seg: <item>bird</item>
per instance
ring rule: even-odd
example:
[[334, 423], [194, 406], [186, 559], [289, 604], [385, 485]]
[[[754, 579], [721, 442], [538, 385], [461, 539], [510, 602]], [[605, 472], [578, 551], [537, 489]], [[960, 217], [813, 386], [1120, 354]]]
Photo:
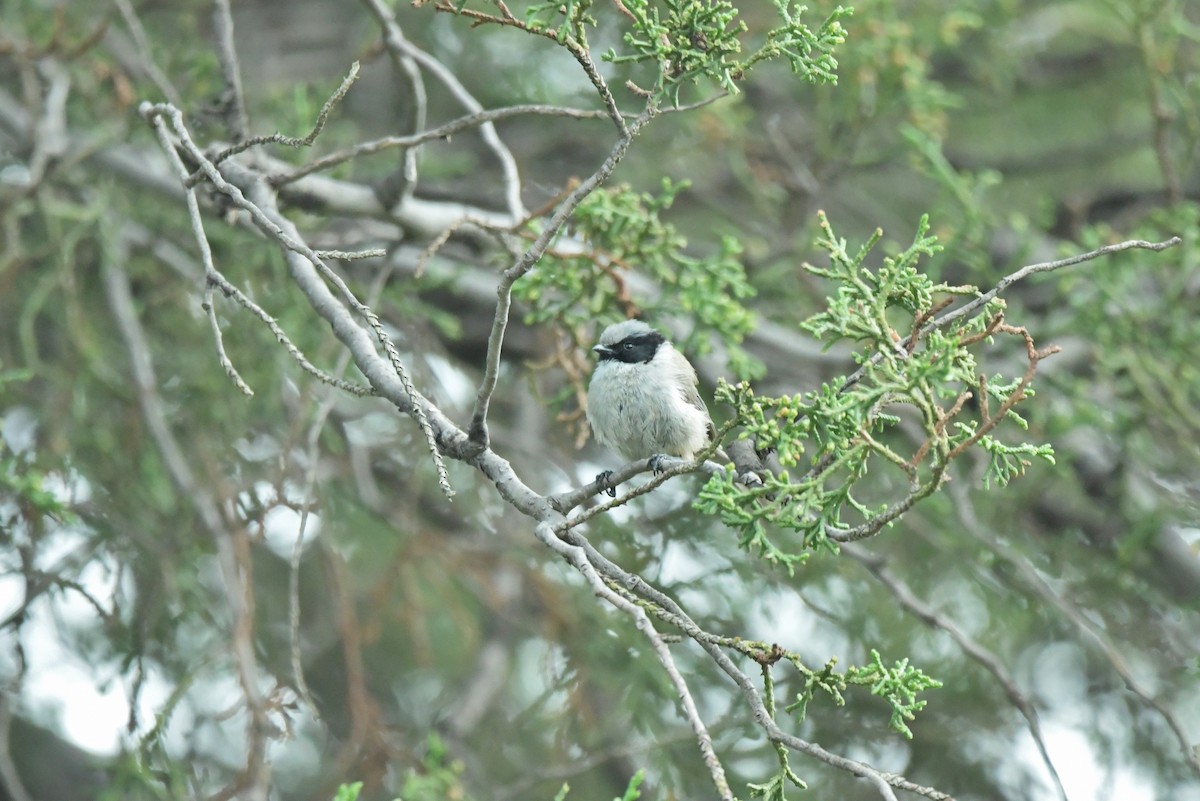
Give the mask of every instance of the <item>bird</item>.
[[715, 431], [710, 415], [698, 391], [698, 378], [694, 367], [663, 334], [643, 321], [628, 320], [607, 326], [592, 349], [597, 354], [598, 363], [589, 383], [586, 416], [597, 441], [626, 460], [651, 459], [651, 468], [658, 469], [655, 463], [666, 455], [691, 460], [712, 441]]

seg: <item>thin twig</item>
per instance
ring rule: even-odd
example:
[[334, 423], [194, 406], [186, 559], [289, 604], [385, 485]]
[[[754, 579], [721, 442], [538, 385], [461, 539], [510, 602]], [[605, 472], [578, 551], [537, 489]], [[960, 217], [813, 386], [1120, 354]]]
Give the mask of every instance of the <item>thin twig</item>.
[[630, 136], [625, 120], [606, 82], [591, 57], [590, 51], [571, 34], [563, 36], [560, 28], [532, 26], [512, 14], [501, 0], [496, 0], [501, 12], [499, 16], [453, 4], [447, 0], [441, 0], [434, 6], [437, 11], [466, 17], [478, 24], [487, 23], [516, 28], [522, 31], [547, 38], [566, 49], [577, 61], [604, 102], [610, 118], [614, 123], [622, 139]]
[[207, 282], [202, 303], [202, 309], [206, 312], [210, 325], [217, 351], [219, 363], [238, 390], [248, 397], [252, 397], [254, 392], [241, 376], [226, 353], [222, 334], [213, 302], [213, 282]]
[[323, 259], [328, 259], [348, 261], [367, 259], [384, 258], [387, 254], [386, 249], [379, 248], [356, 251], [326, 250], [315, 250], [316, 254]]
[[[563, 521], [556, 529], [560, 534], [579, 526], [596, 516], [628, 503], [635, 498], [649, 493], [673, 477], [698, 472], [704, 472], [710, 475], [725, 472], [726, 468], [714, 461], [706, 460], [695, 461], [671, 458], [663, 460], [663, 468], [647, 481], [612, 499], [584, 511]], [[551, 502], [561, 511], [569, 510], [586, 498], [591, 497], [620, 482], [649, 469], [646, 459], [630, 462], [620, 470], [597, 480], [579, 490], [552, 498]]]
[[[199, 206], [194, 190], [185, 190], [185, 200], [194, 238], [200, 251], [202, 267], [205, 273], [206, 284], [219, 288], [225, 296], [233, 299], [261, 320], [302, 369], [324, 382], [359, 396], [371, 394], [371, 388], [335, 378], [313, 365], [299, 348], [294, 344], [274, 318], [229, 281], [215, 266]], [[155, 118], [153, 125], [161, 145], [181, 182], [187, 182], [189, 172], [173, 146], [169, 135], [160, 118]], [[233, 366], [224, 353], [217, 328], [218, 346], [223, 365], [228, 375]], [[231, 376], [237, 384], [239, 377], [234, 369]], [[206, 291], [206, 301], [211, 309], [210, 293]]]
[[871, 537], [904, 514], [919, 501], [929, 496], [941, 486], [941, 480], [948, 463], [941, 465], [925, 483], [913, 482], [907, 495], [900, 500], [892, 504], [883, 512], [852, 528], [841, 528], [825, 525], [824, 532], [829, 539], [839, 543], [853, 542]]
[[[413, 44], [405, 37], [392, 11], [380, 0], [363, 0], [375, 17], [384, 34], [384, 45], [388, 50], [412, 59], [436, 78], [462, 106], [472, 113], [484, 112], [482, 104], [466, 89], [456, 75], [437, 59]], [[480, 126], [480, 135], [487, 147], [493, 152], [500, 164], [504, 182], [507, 211], [514, 222], [526, 216], [521, 196], [521, 182], [515, 158], [507, 146], [500, 138], [493, 124], [487, 122]]]
[[285, 332], [275, 318], [247, 296], [242, 290], [230, 282], [224, 275], [214, 268], [207, 276], [206, 280], [220, 288], [224, 295], [232, 299], [261, 320], [300, 367], [323, 383], [357, 396], [373, 395], [373, 389], [369, 386], [345, 380], [330, 374], [315, 366]]
[[[1179, 244], [1183, 241], [1178, 235], [1162, 242], [1154, 243], [1144, 240], [1130, 240], [1101, 247], [1085, 253], [1053, 261], [1027, 265], [1001, 279], [991, 290], [978, 296], [963, 306], [941, 315], [923, 327], [917, 337], [922, 338], [934, 330], [943, 328], [960, 319], [971, 316], [1014, 284], [1034, 274], [1056, 270], [1089, 261], [1107, 255], [1132, 249], [1145, 249], [1158, 252]], [[880, 361], [885, 354], [881, 351], [876, 353], [864, 364], [844, 381], [841, 387], [843, 392], [861, 381], [869, 368]]]
[[[225, 168], [238, 176], [259, 195], [257, 203], [249, 200], [238, 185], [229, 181], [195, 144], [183, 121], [182, 112], [168, 104], [143, 103], [139, 109], [142, 116], [153, 123], [165, 148], [172, 153], [174, 148], [161, 121], [168, 117], [182, 147], [198, 165], [215, 189], [227, 197], [233, 204], [249, 213], [258, 228], [288, 250], [302, 257], [313, 266], [322, 277], [337, 290], [343, 302], [365, 320], [383, 349], [389, 362], [409, 396], [415, 400], [418, 396], [395, 346], [375, 312], [360, 301], [340, 276], [326, 265], [317, 252], [303, 242], [295, 226], [284, 215], [267, 213], [263, 207], [275, 208], [275, 195], [261, 175], [232, 162]], [[439, 485], [446, 498], [453, 496], [436, 438], [427, 418], [425, 404], [414, 401], [409, 407], [424, 435], [438, 475]], [[189, 203], [195, 203], [194, 193], [189, 193]], [[206, 240], [201, 249], [208, 249]]]
[[712, 739], [703, 721], [687, 684], [675, 663], [665, 642], [643, 609], [609, 588], [602, 579], [583, 548], [561, 540], [550, 523], [544, 522], [535, 526], [535, 533], [541, 541], [561, 556], [579, 572], [596, 595], [633, 618], [636, 627], [647, 639], [676, 690], [684, 711], [684, 715], [697, 739], [702, 757], [720, 797], [725, 801], [733, 801], [734, 797], [727, 781], [723, 767], [713, 748]]
[[559, 116], [577, 119], [594, 119], [606, 116], [603, 111], [535, 104], [524, 104], [480, 111], [464, 115], [435, 128], [404, 136], [390, 136], [360, 143], [352, 147], [325, 155], [284, 174], [271, 177], [271, 184], [281, 186], [313, 173], [325, 170], [362, 156], [374, 154], [392, 148], [410, 148], [429, 141], [449, 139], [453, 134], [487, 123], [523, 115]]
[[222, 95], [222, 113], [229, 136], [236, 143], [243, 141], [248, 135], [249, 124], [240, 74], [240, 67], [234, 40], [234, 28], [229, 0], [214, 0], [213, 18], [217, 54], [225, 89]]
[[992, 290], [981, 295], [965, 305], [940, 316], [922, 330], [922, 337], [936, 328], [940, 329], [961, 318], [970, 315], [1004, 292], [1012, 285], [1034, 274], [1056, 270], [1082, 263], [1107, 255], [1133, 249], [1143, 249], [1159, 252], [1182, 243], [1181, 237], [1175, 236], [1167, 240], [1155, 243], [1144, 240], [1130, 240], [1108, 245], [1080, 254], [1057, 260], [1027, 265], [1001, 279]]
[[965, 486], [957, 489], [952, 487], [949, 496], [966, 531], [979, 542], [1014, 568], [1026, 588], [1041, 600], [1054, 609], [1095, 647], [1121, 679], [1128, 691], [1142, 703], [1159, 714], [1178, 741], [1186, 763], [1195, 775], [1200, 779], [1200, 749], [1194, 743], [1186, 727], [1172, 709], [1134, 676], [1125, 657], [1100, 626], [1092, 621], [1062, 594], [1049, 585], [1029, 562], [998, 538], [985, 531], [968, 500]]
[[145, 30], [137, 14], [129, 0], [113, 0], [128, 29], [142, 62], [142, 66], [150, 80], [162, 94], [164, 99], [174, 105], [182, 107], [183, 101], [177, 90], [156, 62]]
[[343, 99], [359, 76], [359, 62], [355, 61], [339, 86], [324, 103], [310, 132], [303, 137], [291, 137], [279, 133], [250, 137], [222, 151], [213, 158], [213, 163], [218, 164], [230, 157], [245, 151], [254, 146], [265, 144], [279, 144], [295, 148], [311, 146], [322, 131], [333, 108]]
[[623, 157], [637, 132], [657, 114], [657, 105], [650, 102], [639, 117], [627, 128], [627, 135], [619, 139], [599, 168], [579, 185], [560, 203], [539, 235], [522, 256], [504, 272], [497, 290], [498, 299], [488, 343], [485, 372], [477, 392], [468, 433], [472, 441], [484, 447], [488, 445], [487, 417], [490, 401], [498, 380], [500, 359], [511, 305], [511, 290], [516, 281], [522, 277], [542, 258], [546, 249], [584, 198], [606, 181]]
[[1018, 687], [1016, 680], [993, 653], [969, 635], [950, 618], [919, 597], [910, 586], [887, 568], [882, 558], [868, 552], [855, 544], [841, 545], [842, 552], [862, 565], [886, 588], [900, 605], [924, 623], [946, 633], [969, 658], [977, 662], [994, 677], [1009, 700], [1025, 718], [1030, 733], [1061, 800], [1068, 801], [1068, 796], [1047, 747], [1035, 707]]

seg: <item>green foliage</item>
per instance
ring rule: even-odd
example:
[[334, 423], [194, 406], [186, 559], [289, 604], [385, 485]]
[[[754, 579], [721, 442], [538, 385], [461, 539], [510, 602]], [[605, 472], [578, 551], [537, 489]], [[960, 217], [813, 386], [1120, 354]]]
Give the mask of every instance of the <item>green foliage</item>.
[[[661, 194], [639, 193], [624, 185], [595, 191], [580, 204], [573, 219], [572, 232], [590, 246], [576, 256], [567, 248], [551, 247], [539, 266], [514, 286], [514, 296], [527, 306], [526, 321], [532, 324], [556, 319], [570, 331], [589, 326], [598, 318], [621, 319], [638, 310], [651, 319], [659, 314], [686, 315], [694, 320], [693, 332], [680, 343], [684, 349], [702, 354], [710, 351], [715, 340], [728, 350], [735, 374], [746, 378], [760, 373], [759, 366], [739, 345], [754, 325], [754, 317], [743, 302], [755, 294], [739, 261], [740, 247], [732, 237], [723, 238], [716, 253], [701, 258], [685, 253], [687, 241], [672, 224], [661, 218], [687, 184], [664, 179]], [[625, 276], [634, 268], [652, 278], [664, 290], [658, 299], [639, 307], [633, 299]], [[623, 313], [611, 314], [615, 304]]]
[[909, 739], [913, 736], [906, 722], [914, 719], [914, 713], [924, 708], [927, 702], [923, 700], [917, 700], [917, 695], [924, 690], [942, 687], [941, 682], [926, 675], [920, 669], [912, 667], [906, 659], [900, 659], [891, 669], [885, 666], [878, 651], [871, 649], [872, 662], [866, 666], [851, 668], [846, 673], [846, 680], [851, 684], [870, 687], [872, 694], [884, 699], [892, 710], [889, 724], [892, 729]]
[[870, 348], [890, 349], [897, 338], [889, 312], [894, 308], [902, 309], [914, 319], [933, 308], [935, 293], [970, 294], [975, 288], [955, 288], [942, 284], [936, 285], [918, 269], [919, 259], [935, 255], [940, 249], [936, 237], [928, 235], [929, 225], [927, 216], [922, 218], [912, 245], [897, 256], [885, 258], [883, 267], [873, 272], [865, 266], [866, 257], [883, 236], [879, 229], [852, 257], [846, 249], [846, 241], [836, 237], [823, 215], [820, 222], [825, 236], [816, 244], [829, 253], [831, 263], [828, 268], [804, 265], [810, 273], [832, 280], [838, 286], [836, 297], [829, 299], [827, 310], [812, 317], [801, 326], [828, 345], [846, 338]]
[[[787, 784], [790, 783], [802, 790], [807, 789], [807, 785], [790, 767], [787, 747], [777, 742], [775, 748], [779, 770], [765, 782], [748, 784], [752, 797], [759, 797], [774, 801], [783, 801]], [[772, 671], [772, 663], [768, 660], [761, 660], [764, 689], [764, 701], [768, 715], [774, 720], [776, 714], [775, 693]], [[802, 673], [808, 671], [796, 654], [782, 654], [792, 661]], [[768, 650], [772, 658], [780, 652], [774, 646]]]
[[362, 781], [340, 785], [333, 798], [332, 801], [357, 801], [363, 785]]
[[[617, 5], [632, 28], [624, 34], [625, 53], [611, 47], [602, 58], [615, 64], [650, 64], [658, 74], [649, 94], [679, 106], [682, 88], [707, 80], [728, 93], [738, 93], [738, 84], [760, 63], [783, 59], [793, 72], [812, 82], [836, 83], [838, 63], [833, 52], [847, 39], [843, 22], [854, 10], [838, 5], [814, 31], [798, 19], [806, 8], [786, 0], [773, 0], [779, 23], [764, 32], [757, 47], [745, 41], [751, 29], [739, 16], [739, 9], [727, 0], [628, 0]], [[467, 8], [468, 0], [440, 3], [437, 8], [468, 16], [478, 21], [518, 28], [553, 39], [579, 57], [587, 58], [587, 30], [596, 26], [591, 0], [530, 3], [520, 19], [504, 8], [499, 16]], [[747, 57], [739, 58], [749, 48], [753, 49]]]
[[[785, 470], [765, 476], [761, 485], [744, 486], [730, 472], [714, 476], [705, 486], [695, 506], [738, 531], [740, 546], [757, 551], [766, 561], [792, 571], [811, 549], [835, 549], [829, 539], [850, 540], [872, 535], [941, 485], [949, 463], [977, 445], [990, 455], [985, 480], [1004, 484], [1023, 472], [1031, 456], [1053, 461], [1050, 446], [1025, 443], [1006, 445], [990, 434], [1004, 419], [1028, 427], [1012, 407], [1032, 394], [1029, 385], [1037, 361], [1048, 353], [1037, 353], [1024, 330], [1003, 325], [1003, 302], [993, 299], [977, 313], [943, 326], [934, 319], [953, 297], [977, 295], [976, 288], [935, 284], [917, 268], [920, 260], [937, 252], [936, 239], [928, 235], [928, 219], [922, 219], [912, 245], [873, 270], [865, 262], [882, 235], [878, 232], [852, 256], [822, 215], [823, 239], [818, 244], [830, 254], [829, 267], [805, 266], [812, 272], [836, 283], [836, 294], [828, 300], [828, 309], [811, 318], [802, 326], [827, 344], [847, 340], [855, 344], [861, 369], [854, 376], [791, 396], [759, 398], [747, 384], [720, 384], [716, 399], [733, 407], [744, 438], [752, 438], [759, 452], [774, 452]], [[1025, 375], [1011, 381], [980, 376], [973, 350], [1001, 333], [1024, 339], [1030, 366]], [[878, 488], [863, 482], [872, 464], [886, 466], [901, 477], [908, 494], [889, 503], [862, 500]], [[914, 411], [925, 439], [903, 453], [894, 433], [906, 408]], [[791, 529], [801, 535], [800, 543], [789, 550], [769, 538], [768, 527]], [[976, 417], [968, 417], [968, 401], [975, 398], [979, 409]], [[794, 477], [788, 470], [803, 465], [804, 469]]]
[[[941, 682], [910, 666], [907, 659], [898, 660], [890, 670], [885, 666], [877, 650], [871, 649], [871, 662], [861, 667], [851, 667], [842, 673], [836, 670], [837, 659], [831, 659], [818, 671], [806, 666], [798, 654], [762, 643], [750, 643], [741, 641], [742, 649], [754, 656], [761, 663], [764, 686], [763, 695], [768, 715], [775, 717], [775, 695], [772, 665], [779, 660], [789, 661], [804, 678], [804, 687], [784, 709], [801, 722], [806, 717], [809, 704], [818, 693], [826, 695], [839, 707], [845, 704], [844, 691], [849, 687], [868, 687], [873, 695], [883, 698], [891, 708], [890, 727], [910, 740], [913, 734], [904, 721], [914, 720], [915, 713], [926, 707], [926, 700], [916, 700], [921, 691], [942, 687]], [[772, 801], [784, 801], [788, 783], [804, 790], [808, 786], [790, 767], [787, 748], [776, 743], [779, 770], [764, 782], [748, 784], [752, 796]]]
[[[1156, 240], [1177, 234], [1183, 237], [1183, 244], [1153, 258], [1134, 251], [1114, 255], [1086, 271], [1063, 276], [1063, 293], [1071, 305], [1071, 325], [1088, 332], [1093, 374], [1073, 384], [1071, 392], [1100, 400], [1071, 411], [1071, 417], [1060, 422], [1065, 428], [1085, 423], [1111, 433], [1120, 443], [1120, 448], [1153, 465], [1155, 472], [1188, 480], [1194, 475], [1194, 459], [1175, 448], [1174, 443], [1200, 441], [1200, 346], [1194, 314], [1172, 312], [1195, 305], [1200, 279], [1200, 203], [1183, 203], [1153, 214], [1129, 235]], [[1120, 238], [1109, 226], [1095, 225], [1083, 230], [1083, 246], [1097, 247]]]
[[636, 801], [641, 797], [640, 786], [644, 780], [644, 771], [639, 770], [634, 773], [629, 782], [625, 791], [619, 799], [614, 799], [614, 801]]
[[611, 51], [604, 57], [613, 63], [634, 62], [649, 62], [662, 65], [658, 92], [669, 86], [673, 88], [672, 100], [678, 104], [679, 87], [686, 82], [694, 83], [702, 77], [709, 77], [727, 91], [737, 91], [731, 70], [736, 66], [735, 56], [743, 50], [739, 37], [748, 30], [746, 24], [737, 19], [738, 11], [730, 3], [721, 1], [708, 3], [691, 0], [664, 0], [662, 9], [647, 0], [631, 0], [626, 5], [633, 17], [634, 30], [625, 35], [625, 42], [633, 52], [623, 56]]
[[[645, 777], [644, 770], [639, 770], [634, 773], [622, 795], [618, 798], [614, 798], [614, 801], [636, 801], [641, 797], [640, 786], [644, 781]], [[568, 784], [564, 783], [554, 798], [554, 801], [564, 801], [568, 797], [570, 788]]]
[[783, 801], [787, 798], [785, 792], [788, 780], [787, 776], [782, 770], [772, 776], [764, 783], [749, 783], [748, 786], [751, 792], [751, 797], [762, 798], [766, 801]]
[[429, 733], [427, 740], [427, 751], [419, 768], [411, 768], [405, 772], [400, 798], [404, 801], [442, 801], [449, 798], [470, 801], [471, 797], [463, 786], [464, 764], [459, 760], [451, 758], [443, 741], [434, 733]]
[[914, 719], [916, 713], [926, 706], [927, 700], [918, 700], [917, 696], [923, 691], [943, 687], [942, 682], [927, 675], [921, 670], [910, 665], [907, 658], [899, 660], [889, 669], [876, 649], [871, 649], [871, 662], [861, 666], [851, 666], [841, 673], [836, 670], [837, 659], [830, 659], [819, 672], [808, 668], [795, 654], [785, 653], [783, 657], [792, 663], [804, 677], [804, 687], [784, 709], [799, 720], [806, 718], [810, 702], [820, 693], [826, 695], [839, 707], [845, 704], [844, 692], [850, 687], [865, 687], [888, 703], [890, 710], [889, 727], [910, 740], [913, 735], [906, 722]]
[[46, 475], [34, 465], [29, 457], [11, 452], [6, 441], [0, 438], [0, 501], [0, 530], [12, 532], [19, 517], [32, 527], [39, 528], [44, 517], [49, 517], [61, 521], [71, 516], [69, 509], [60, 501], [56, 494], [45, 488]]
[[569, 34], [583, 46], [587, 46], [586, 29], [597, 25], [596, 19], [588, 13], [592, 5], [592, 0], [568, 0], [564, 3], [559, 0], [548, 0], [544, 2], [535, 2], [526, 9], [525, 16], [526, 24], [534, 31], [551, 30], [561, 16], [566, 24], [559, 24], [554, 34], [559, 43], [565, 43]]
[[707, 78], [727, 92], [737, 93], [737, 84], [758, 62], [783, 58], [794, 72], [809, 80], [836, 83], [837, 62], [833, 50], [846, 40], [841, 21], [852, 13], [851, 9], [836, 7], [815, 32], [798, 20], [804, 6], [792, 6], [788, 0], [776, 0], [774, 4], [782, 23], [767, 32], [763, 43], [746, 59], [739, 60], [748, 26], [738, 18], [738, 9], [726, 1], [706, 2], [699, 0], [631, 0], [625, 4], [633, 20], [633, 30], [625, 34], [625, 42], [631, 52], [623, 54], [611, 49], [604, 58], [614, 63], [652, 63], [659, 66], [659, 76], [654, 92], [665, 95], [678, 106], [682, 87]]

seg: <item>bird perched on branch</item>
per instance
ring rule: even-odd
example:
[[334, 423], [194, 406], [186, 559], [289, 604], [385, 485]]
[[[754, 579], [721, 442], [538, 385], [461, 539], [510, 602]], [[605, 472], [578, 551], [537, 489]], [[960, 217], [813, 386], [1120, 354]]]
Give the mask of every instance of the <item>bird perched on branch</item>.
[[593, 350], [600, 359], [589, 383], [587, 417], [597, 441], [628, 460], [666, 456], [691, 459], [710, 442], [715, 433], [709, 413], [697, 390], [697, 375], [693, 365], [658, 331], [639, 320], [629, 320], [606, 327]]

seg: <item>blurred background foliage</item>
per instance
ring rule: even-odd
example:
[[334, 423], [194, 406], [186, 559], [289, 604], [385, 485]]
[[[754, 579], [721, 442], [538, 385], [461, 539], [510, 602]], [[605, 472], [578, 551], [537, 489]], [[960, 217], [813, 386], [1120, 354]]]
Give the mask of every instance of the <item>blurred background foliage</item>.
[[[107, 263], [122, 264], [154, 367], [156, 392], [191, 469], [241, 528], [263, 692], [272, 699], [274, 797], [330, 799], [341, 782], [363, 780], [363, 797], [519, 799], [617, 797], [644, 768], [643, 798], [706, 798], [712, 790], [669, 683], [625, 619], [611, 614], [531, 536], [529, 525], [466, 466], [450, 464], [455, 501], [441, 498], [417, 428], [381, 401], [338, 396], [312, 450], [307, 443], [326, 391], [297, 369], [264, 327], [231, 304], [220, 308], [227, 351], [256, 395], [244, 398], [223, 375], [201, 305], [202, 277], [182, 203], [136, 103], [165, 99], [146, 76], [120, 4], [0, 0], [0, 565], [7, 797], [19, 801], [13, 770], [32, 799], [200, 796], [219, 792], [245, 761], [247, 724], [229, 651], [230, 610], [213, 543], [167, 474], [142, 408]], [[1010, 691], [909, 603], [900, 586], [987, 649], [1033, 706], [1070, 799], [1198, 799], [1200, 688], [1200, 8], [1184, 0], [995, 0], [954, 8], [927, 0], [863, 0], [846, 20], [836, 86], [802, 83], [783, 65], [766, 65], [732, 97], [654, 121], [637, 139], [613, 181], [657, 196], [665, 180], [689, 182], [659, 214], [695, 259], [729, 259], [733, 239], [754, 294], [741, 302], [794, 339], [788, 349], [752, 332], [743, 347], [761, 366], [760, 391], [796, 393], [854, 369], [845, 351], [820, 352], [797, 327], [832, 290], [809, 273], [819, 208], [852, 243], [884, 228], [883, 252], [901, 251], [926, 211], [945, 249], [925, 265], [935, 280], [988, 287], [1018, 267], [1128, 238], [1184, 240], [1159, 255], [1135, 250], [1021, 283], [1008, 294], [1009, 320], [1064, 351], [1043, 364], [1024, 417], [1059, 456], [1003, 490], [984, 490], [977, 465], [958, 465], [951, 486], [845, 557], [820, 556], [789, 577], [740, 551], [730, 533], [687, 509], [700, 484], [683, 481], [590, 525], [590, 538], [621, 564], [663, 587], [710, 630], [785, 644], [814, 664], [908, 657], [941, 681], [906, 741], [888, 729], [886, 704], [851, 690], [845, 708], [815, 701], [798, 733], [827, 748], [968, 799], [1059, 797]], [[233, 4], [252, 132], [302, 135], [355, 58], [364, 74], [330, 121], [316, 152], [412, 128], [409, 86], [390, 64], [365, 6], [328, 0], [258, 0]], [[317, 247], [385, 243], [400, 267], [347, 266], [356, 287], [379, 286], [377, 308], [395, 329], [417, 384], [457, 421], [466, 420], [490, 325], [497, 257], [474, 241], [450, 242], [423, 273], [415, 265], [428, 240], [400, 238], [387, 222], [305, 208], [298, 199], [295, 217]], [[581, 484], [614, 460], [581, 440], [573, 342], [535, 318], [511, 331], [493, 417], [493, 445], [538, 492]], [[394, 9], [407, 37], [441, 60], [487, 108], [534, 101], [595, 108], [595, 94], [571, 58], [552, 42], [401, 4]], [[221, 135], [214, 109], [222, 89], [207, 1], [134, 2], [149, 47], [198, 135]], [[332, 370], [340, 349], [293, 289], [277, 253], [212, 209], [208, 231], [217, 263], [320, 365]], [[519, 163], [529, 209], [542, 208], [609, 152], [605, 122], [526, 116], [496, 124]], [[677, 651], [740, 796], [774, 772], [774, 756], [724, 677], [694, 647]], [[500, 210], [501, 174], [474, 132], [424, 146], [417, 196]], [[318, 719], [293, 690], [288, 619], [289, 562], [303, 509], [312, 509], [300, 569], [302, 659]], [[818, 763], [792, 758], [814, 797], [869, 798], [875, 791]], [[340, 166], [333, 176], [383, 187], [399, 162], [393, 150]], [[593, 51], [619, 47], [623, 18], [597, 5]], [[720, 348], [700, 360], [707, 390], [733, 369]], [[61, 86], [67, 129], [36, 127]], [[764, 2], [741, 9], [752, 33], [768, 27], [775, 11]], [[462, 114], [444, 92], [429, 92], [431, 122]], [[116, 715], [82, 713], [95, 693], [119, 699]], [[645, 78], [636, 67], [604, 65], [611, 86]], [[673, 300], [635, 292], [634, 303], [665, 313]], [[783, 672], [777, 696], [790, 701], [802, 687]], [[1019, 375], [1023, 357], [1015, 348], [996, 367]], [[272, 148], [272, 155], [302, 163], [313, 153]], [[587, 317], [572, 321], [571, 337], [590, 335]], [[810, 25], [833, 10], [814, 3]]]

